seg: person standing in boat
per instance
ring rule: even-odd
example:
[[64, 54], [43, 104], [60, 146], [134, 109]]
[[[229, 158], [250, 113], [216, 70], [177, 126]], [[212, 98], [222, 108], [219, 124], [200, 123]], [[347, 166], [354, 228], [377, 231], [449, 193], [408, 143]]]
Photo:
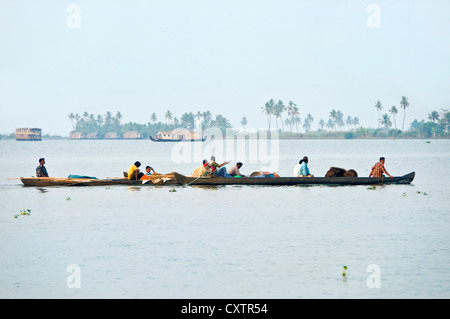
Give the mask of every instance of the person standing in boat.
[[128, 174], [128, 179], [131, 180], [140, 180], [143, 175], [144, 177], [144, 173], [140, 172], [139, 168], [141, 165], [142, 164], [138, 161], [137, 160], [134, 164], [129, 167]]
[[384, 177], [383, 173], [384, 174], [388, 175], [391, 178], [393, 178], [387, 171], [384, 165], [385, 163], [385, 159], [384, 157], [380, 157], [379, 162], [378, 162], [373, 166], [371, 171], [369, 175], [369, 177], [378, 177], [376, 178]]
[[238, 176], [242, 177], [246, 177], [246, 176], [241, 174], [240, 172], [240, 168], [244, 165], [240, 162], [239, 162], [229, 170], [228, 173], [231, 177], [235, 177]]
[[40, 158], [39, 161], [39, 166], [37, 166], [36, 171], [36, 177], [49, 177], [46, 169], [44, 165], [45, 164], [45, 160], [44, 158]]
[[294, 168], [294, 172], [293, 173], [294, 177], [315, 177], [310, 173], [308, 165], [309, 160], [307, 156], [304, 156]]
[[225, 165], [229, 163], [230, 162], [225, 162], [219, 165], [215, 160], [215, 156], [211, 156], [211, 161], [209, 164], [213, 170], [213, 171], [216, 176], [223, 177], [229, 177], [227, 171], [225, 167], [222, 167]]

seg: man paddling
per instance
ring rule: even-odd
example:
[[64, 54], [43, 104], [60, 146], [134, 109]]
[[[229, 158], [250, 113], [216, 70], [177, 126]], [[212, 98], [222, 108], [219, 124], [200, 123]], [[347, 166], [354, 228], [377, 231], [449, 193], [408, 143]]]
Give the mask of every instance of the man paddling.
[[39, 161], [40, 166], [37, 166], [36, 171], [36, 177], [49, 177], [46, 169], [44, 165], [45, 164], [45, 160], [44, 158], [40, 158]]
[[384, 174], [388, 175], [391, 178], [393, 178], [387, 171], [384, 165], [385, 163], [385, 159], [384, 157], [380, 157], [380, 160], [373, 166], [371, 171], [369, 175], [369, 177], [376, 177], [381, 178], [379, 177], [384, 177], [383, 173]]

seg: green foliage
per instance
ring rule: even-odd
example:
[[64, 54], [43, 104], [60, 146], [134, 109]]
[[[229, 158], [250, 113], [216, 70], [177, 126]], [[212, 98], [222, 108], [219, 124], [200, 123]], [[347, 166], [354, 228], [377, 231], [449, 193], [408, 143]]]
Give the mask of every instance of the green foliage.
[[156, 135], [160, 131], [166, 131], [173, 130], [177, 128], [185, 128], [193, 131], [195, 124], [195, 117], [200, 121], [203, 130], [212, 127], [217, 127], [225, 134], [226, 129], [232, 127], [228, 119], [219, 114], [214, 119], [210, 111], [202, 112], [198, 112], [195, 116], [193, 112], [186, 112], [181, 115], [180, 120], [169, 111], [166, 111], [165, 116], [166, 122], [156, 122], [157, 117], [154, 112], [149, 119], [153, 123], [142, 124], [134, 122], [121, 123], [122, 115], [118, 112], [114, 115], [108, 111], [104, 116], [100, 115], [89, 114], [86, 112], [82, 115], [70, 113], [69, 118], [73, 124], [73, 130], [84, 134], [95, 133], [97, 138], [104, 138], [106, 133], [116, 133], [118, 138], [121, 138], [126, 131], [135, 131], [139, 132], [142, 138], [147, 138], [152, 135]]

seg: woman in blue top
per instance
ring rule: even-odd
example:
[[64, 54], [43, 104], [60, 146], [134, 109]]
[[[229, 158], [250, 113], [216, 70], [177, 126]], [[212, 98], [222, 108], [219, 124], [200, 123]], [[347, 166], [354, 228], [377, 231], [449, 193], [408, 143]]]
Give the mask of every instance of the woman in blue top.
[[301, 177], [313, 177], [315, 176], [311, 175], [309, 169], [307, 165], [308, 163], [308, 158], [309, 157], [305, 156], [299, 161], [300, 167], [299, 165], [298, 176]]

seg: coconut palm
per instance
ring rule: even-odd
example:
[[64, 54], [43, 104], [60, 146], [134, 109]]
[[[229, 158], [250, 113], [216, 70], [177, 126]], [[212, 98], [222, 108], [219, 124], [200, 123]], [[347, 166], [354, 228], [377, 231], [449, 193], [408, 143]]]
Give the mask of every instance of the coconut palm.
[[301, 120], [299, 116], [297, 115], [295, 115], [292, 119], [293, 125], [294, 123], [296, 127], [296, 131], [298, 134], [299, 130], [299, 125], [301, 124]]
[[390, 119], [390, 117], [388, 113], [386, 113], [382, 115], [380, 124], [381, 124], [387, 129], [389, 129], [391, 127], [392, 123]]
[[358, 117], [354, 117], [352, 123], [355, 127], [358, 125], [359, 125], [359, 118]]
[[337, 125], [336, 127], [337, 121], [337, 112], [334, 108], [330, 113], [329, 118], [330, 116], [330, 120], [331, 120], [333, 125], [331, 126], [335, 128], [335, 131], [337, 131]]
[[325, 122], [322, 118], [319, 122], [320, 131], [322, 131], [326, 123]]
[[116, 117], [120, 124], [120, 121], [122, 118], [123, 117], [120, 111], [116, 113]]
[[202, 113], [203, 119], [202, 125], [202, 129], [209, 127], [212, 119], [212, 115], [210, 111], [206, 111]]
[[247, 124], [247, 120], [245, 116], [241, 119], [240, 123], [243, 127], [244, 129], [244, 134], [245, 132], [245, 128]]
[[330, 118], [326, 124], [326, 127], [330, 129], [333, 129], [335, 126], [334, 122], [332, 118]]
[[337, 124], [340, 128], [344, 126], [345, 126], [344, 121], [344, 116], [343, 114], [339, 109], [336, 114], [336, 120]]
[[71, 112], [68, 116], [72, 123], [73, 131], [75, 128], [74, 123], [74, 119], [76, 118], [74, 114], [72, 113]]
[[282, 101], [283, 100], [279, 100], [275, 106], [275, 113], [277, 120], [277, 129], [278, 127], [278, 119], [279, 117], [282, 125], [282, 131], [284, 131], [284, 124], [282, 114], [285, 112], [286, 108], [286, 107]]
[[353, 123], [353, 120], [351, 116], [348, 116], [345, 122], [348, 127], [349, 131], [350, 129], [350, 125], [354, 124]]
[[271, 117], [274, 113], [274, 109], [275, 103], [273, 99], [271, 99], [267, 102], [266, 102], [264, 107], [261, 107], [262, 113], [264, 113], [266, 115], [268, 123], [269, 133], [271, 129]]
[[432, 112], [428, 114], [428, 119], [433, 122], [435, 122], [439, 120], [439, 113], [436, 111], [432, 111]]
[[170, 120], [171, 121], [173, 119], [173, 115], [171, 111], [169, 110], [168, 109], [165, 113], [166, 124], [167, 122], [168, 124]]
[[151, 116], [151, 121], [154, 123], [156, 123], [157, 119], [157, 117], [155, 113], [154, 112]]
[[395, 115], [398, 114], [398, 110], [394, 104], [390, 109], [389, 112], [390, 113], [392, 114], [394, 120], [394, 124], [396, 133], [397, 136], [397, 128], [396, 124]]
[[406, 114], [406, 109], [409, 105], [409, 104], [408, 100], [406, 96], [402, 96], [400, 103], [400, 107], [404, 109], [404, 115], [402, 127], [402, 133], [404, 130], [404, 126]]
[[380, 125], [380, 120], [381, 122], [380, 113], [383, 108], [381, 103], [378, 99], [375, 105], [376, 110], [377, 108], [378, 114], [378, 128]]

